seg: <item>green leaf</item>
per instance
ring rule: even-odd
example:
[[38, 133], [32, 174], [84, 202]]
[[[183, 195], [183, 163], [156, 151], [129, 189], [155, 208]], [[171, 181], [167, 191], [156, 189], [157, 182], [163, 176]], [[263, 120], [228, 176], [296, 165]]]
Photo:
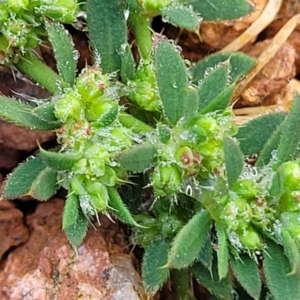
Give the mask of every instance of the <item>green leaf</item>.
[[266, 253], [264, 256], [264, 268], [267, 284], [271, 293], [275, 300], [291, 300], [300, 299], [300, 283], [299, 275], [294, 274], [292, 275], [287, 275], [290, 271], [290, 264], [288, 259], [285, 255], [282, 247], [269, 240], [266, 241], [267, 246]]
[[228, 61], [230, 65], [229, 70], [229, 74], [232, 83], [235, 82], [245, 75], [255, 66], [256, 62], [255, 60], [244, 54], [240, 53], [214, 53], [216, 54], [209, 55], [203, 59], [198, 62], [192, 69], [192, 83], [197, 84], [201, 80], [205, 79], [205, 73], [212, 68], [215, 69], [217, 65], [221, 64]]
[[91, 43], [96, 53], [100, 55], [101, 61], [101, 68], [104, 73], [109, 73], [121, 70], [121, 59], [118, 52], [121, 50], [123, 44], [127, 44], [127, 26], [124, 13], [125, 9], [124, 1], [98, 0], [88, 0], [86, 6], [88, 31]]
[[270, 138], [275, 131], [278, 126], [284, 121], [286, 114], [282, 113], [275, 113], [273, 114], [269, 114], [258, 117], [248, 122], [244, 125], [239, 128], [239, 131], [235, 137], [239, 142], [242, 152], [246, 155], [258, 154], [263, 148], [266, 143]]
[[145, 143], [131, 148], [120, 153], [116, 158], [119, 162], [121, 166], [130, 171], [135, 172], [142, 172], [148, 169], [153, 165], [157, 151], [157, 150], [156, 146], [149, 143]]
[[45, 150], [40, 147], [40, 153], [43, 161], [46, 165], [54, 170], [60, 171], [69, 170], [73, 167], [76, 162], [82, 157], [82, 155], [78, 153], [60, 153], [56, 152], [48, 151]]
[[290, 263], [292, 269], [290, 273], [288, 274], [295, 274], [300, 275], [300, 256], [299, 249], [293, 238], [287, 229], [282, 228], [281, 232], [281, 236], [282, 242], [285, 252], [286, 255]]
[[210, 272], [212, 271], [213, 255], [213, 250], [212, 246], [211, 237], [212, 236], [208, 235], [206, 236], [206, 240], [203, 247], [199, 253], [198, 258], [198, 259]]
[[46, 167], [41, 171], [33, 182], [30, 190], [27, 194], [40, 201], [45, 201], [49, 199], [55, 194], [59, 187], [57, 183], [57, 172], [54, 170], [48, 167]]
[[167, 279], [170, 271], [166, 268], [161, 267], [167, 263], [168, 252], [170, 247], [169, 243], [162, 241], [157, 241], [152, 243], [146, 248], [143, 259], [142, 266], [142, 276], [144, 284], [144, 287], [147, 293], [155, 293], [164, 283]]
[[226, 233], [224, 228], [221, 228], [217, 226], [218, 247], [217, 255], [218, 259], [218, 275], [220, 280], [221, 280], [227, 276], [229, 263], [228, 264], [229, 258], [229, 254], [228, 249], [227, 238]]
[[180, 3], [185, 2], [183, 3], [188, 3], [193, 6], [194, 11], [200, 13], [202, 18], [206, 21], [216, 21], [233, 19], [237, 19], [244, 16], [248, 14], [253, 10], [249, 3], [245, 0], [199, 0], [185, 1], [180, 0]]
[[227, 175], [227, 179], [229, 187], [230, 187], [236, 182], [240, 175], [243, 169], [244, 164], [244, 160], [243, 155], [238, 145], [230, 138], [226, 137], [224, 140], [224, 147], [225, 163]]
[[211, 112], [223, 112], [229, 105], [231, 101], [232, 96], [235, 88], [235, 84], [234, 83], [227, 87], [215, 98], [208, 103], [201, 111], [202, 114], [205, 114]]
[[131, 48], [132, 47], [128, 44], [124, 44], [126, 45], [122, 45], [122, 49], [120, 52], [120, 54], [122, 62], [121, 66], [121, 70], [120, 74], [123, 82], [126, 83], [130, 80], [132, 80], [135, 78], [136, 72], [136, 63], [135, 63]]
[[156, 75], [160, 98], [161, 98], [165, 114], [172, 125], [176, 124], [178, 120], [182, 117], [185, 105], [183, 100], [186, 96], [186, 92], [188, 88], [188, 78], [185, 65], [179, 53], [174, 49], [176, 48], [167, 41], [163, 41], [158, 44], [155, 53], [154, 58]]
[[47, 122], [50, 126], [50, 124], [53, 125], [53, 129], [59, 128], [62, 124], [56, 117], [54, 111], [55, 113], [55, 107], [53, 102], [50, 102], [43, 104], [36, 107], [32, 109], [32, 113], [41, 120]]
[[46, 167], [42, 160], [40, 156], [32, 158], [21, 164], [10, 174], [4, 184], [2, 192], [1, 198], [8, 199], [14, 199], [26, 195], [31, 191], [32, 185], [39, 175]]
[[75, 55], [74, 45], [71, 37], [69, 34], [60, 23], [57, 23], [48, 21], [46, 23], [46, 27], [49, 39], [52, 45], [54, 52], [57, 64], [57, 68], [61, 76], [64, 81], [72, 86], [74, 84], [76, 73], [76, 64], [78, 59]]
[[216, 264], [213, 264], [213, 279], [210, 272], [199, 262], [198, 262], [193, 265], [192, 270], [193, 273], [197, 281], [207, 289], [210, 293], [223, 300], [231, 300], [232, 298], [232, 292], [233, 288], [232, 287], [231, 282], [228, 277], [225, 278], [221, 280], [219, 280], [218, 275]]
[[137, 0], [126, 0], [126, 2], [131, 12], [138, 13], [142, 11], [142, 7], [141, 6]]
[[167, 266], [171, 268], [180, 269], [188, 267], [196, 259], [204, 245], [207, 239], [207, 235], [210, 235], [211, 221], [210, 214], [206, 211], [202, 211], [194, 216], [179, 232], [175, 237], [172, 246], [168, 259]]
[[123, 202], [120, 196], [114, 187], [107, 187], [109, 198], [110, 213], [111, 212], [117, 218], [123, 222], [134, 226], [139, 226], [134, 219], [126, 206]]
[[226, 89], [228, 81], [228, 71], [229, 67], [227, 63], [223, 64], [216, 68], [212, 71], [206, 76], [204, 78], [200, 84], [198, 89], [199, 105], [199, 111], [202, 112], [202, 110], [206, 108], [207, 104], [208, 105]]
[[175, 269], [171, 270], [171, 279], [172, 285], [176, 300], [186, 300], [188, 295], [189, 285], [190, 287], [191, 276], [189, 268], [179, 270]]
[[191, 6], [185, 6], [171, 5], [162, 8], [161, 11], [162, 16], [165, 21], [181, 28], [184, 29], [198, 33], [200, 25], [201, 20], [197, 14], [193, 10]]
[[183, 116], [187, 118], [188, 119], [190, 118], [198, 112], [199, 98], [197, 89], [190, 87], [189, 87], [187, 91], [184, 99]]
[[15, 99], [3, 96], [0, 95], [0, 117], [10, 122], [29, 128], [33, 130], [51, 130], [55, 129], [59, 127], [58, 123], [54, 122], [48, 122], [48, 120], [41, 117], [37, 114], [35, 112], [36, 109], [32, 106], [19, 102]]
[[278, 146], [277, 155], [278, 160], [282, 163], [296, 158], [300, 151], [300, 134], [299, 130], [300, 110], [300, 96], [297, 94], [295, 94], [290, 113], [282, 124], [282, 128], [280, 141]]
[[66, 201], [63, 214], [62, 228], [64, 229], [74, 225], [75, 222], [79, 215], [80, 207], [78, 196], [73, 193], [68, 195]]
[[258, 267], [254, 260], [247, 255], [243, 255], [239, 258], [234, 258], [232, 255], [231, 260], [231, 266], [234, 274], [237, 279], [241, 285], [251, 297], [252, 297], [256, 300], [260, 299], [261, 290], [262, 288], [262, 284]]
[[78, 215], [74, 217], [74, 223], [64, 228], [64, 231], [69, 241], [73, 246], [78, 247], [82, 243], [84, 238], [86, 235], [88, 228], [88, 221], [84, 215], [80, 207], [78, 210]]

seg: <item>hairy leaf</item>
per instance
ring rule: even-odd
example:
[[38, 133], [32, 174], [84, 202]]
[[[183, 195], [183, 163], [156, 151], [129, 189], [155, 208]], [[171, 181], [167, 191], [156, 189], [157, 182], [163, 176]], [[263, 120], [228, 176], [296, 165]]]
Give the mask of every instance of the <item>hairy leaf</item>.
[[299, 249], [295, 241], [287, 229], [282, 228], [281, 232], [281, 236], [282, 242], [285, 252], [286, 255], [289, 261], [291, 266], [291, 270], [290, 274], [295, 274], [300, 275], [300, 256]]
[[240, 127], [237, 135], [235, 136], [239, 142], [242, 152], [246, 155], [258, 154], [262, 150], [264, 146], [276, 129], [283, 121], [286, 115], [283, 113], [276, 113], [272, 114], [269, 114], [258, 117], [248, 122], [244, 125]]
[[168, 252], [170, 247], [169, 243], [162, 241], [157, 241], [152, 243], [146, 248], [143, 259], [142, 266], [142, 276], [144, 284], [145, 290], [149, 293], [155, 293], [164, 283], [167, 279], [169, 274], [169, 268], [161, 268], [167, 263]]
[[213, 251], [211, 239], [211, 235], [207, 235], [206, 238], [206, 240], [203, 247], [199, 253], [198, 258], [198, 259], [211, 273], [212, 268], [213, 258]]
[[73, 246], [78, 247], [82, 243], [84, 238], [86, 235], [88, 228], [88, 221], [84, 215], [81, 209], [80, 207], [78, 210], [78, 215], [74, 217], [74, 223], [69, 225], [63, 229], [69, 241]]
[[53, 48], [57, 64], [57, 68], [61, 76], [64, 81], [72, 86], [74, 84], [76, 73], [76, 66], [77, 60], [76, 53], [74, 49], [74, 45], [71, 37], [69, 34], [60, 23], [52, 22], [47, 21], [46, 25], [48, 36]]
[[234, 91], [235, 85], [236, 84], [231, 84], [231, 85], [227, 87], [215, 98], [208, 103], [201, 111], [202, 115], [203, 114], [211, 112], [223, 112], [229, 105]]
[[267, 244], [266, 254], [264, 256], [264, 269], [266, 277], [267, 284], [271, 293], [275, 300], [291, 300], [300, 299], [300, 291], [299, 276], [298, 274], [288, 275], [286, 274], [290, 273], [290, 264], [288, 259], [285, 255], [282, 247], [269, 240], [265, 243]]
[[121, 72], [120, 74], [123, 82], [126, 83], [127, 83], [128, 80], [133, 80], [136, 74], [136, 64], [131, 50], [131, 46], [128, 44], [124, 45], [122, 45], [122, 51], [120, 51], [121, 60], [122, 60], [121, 68]]
[[223, 300], [231, 300], [232, 298], [232, 294], [231, 294], [233, 289], [231, 283], [231, 282], [228, 277], [225, 278], [221, 280], [219, 280], [218, 275], [216, 264], [213, 264], [213, 270], [212, 274], [199, 262], [198, 262], [193, 265], [192, 270], [193, 273], [197, 281], [207, 289], [210, 293]]
[[220, 280], [221, 280], [227, 276], [229, 263], [229, 256], [227, 240], [227, 236], [224, 228], [219, 228], [221, 227], [217, 226], [218, 246], [217, 256], [218, 258], [218, 275]]
[[1, 198], [8, 199], [14, 199], [26, 195], [30, 192], [32, 185], [39, 175], [46, 167], [42, 160], [40, 156], [38, 156], [29, 159], [25, 162], [19, 165], [8, 177], [4, 184]]
[[179, 232], [175, 237], [172, 246], [169, 256], [167, 266], [171, 268], [180, 269], [188, 267], [196, 259], [204, 245], [210, 232], [211, 224], [211, 219], [209, 213], [206, 211], [202, 211], [194, 216]]
[[35, 113], [36, 109], [32, 106], [19, 102], [15, 99], [3, 96], [0, 95], [0, 117], [6, 120], [25, 127], [35, 130], [51, 130], [55, 129], [59, 127], [59, 122], [50, 122], [45, 118], [44, 120], [39, 114]]
[[225, 162], [227, 175], [227, 179], [229, 187], [230, 187], [236, 182], [240, 175], [242, 171], [244, 164], [244, 160], [243, 155], [238, 145], [230, 138], [225, 138], [224, 141], [224, 146]]
[[157, 150], [156, 146], [149, 143], [145, 143], [131, 148], [120, 153], [116, 158], [119, 162], [121, 166], [130, 171], [135, 172], [142, 172], [148, 169], [153, 165], [157, 151]]
[[62, 124], [57, 118], [55, 115], [55, 107], [52, 101], [38, 106], [32, 109], [32, 113], [41, 120], [46, 122], [50, 125], [53, 125], [53, 129], [59, 128]]
[[187, 299], [189, 286], [190, 286], [191, 276], [189, 268], [179, 270], [175, 269], [171, 270], [171, 279], [172, 285], [175, 295], [175, 300], [183, 300]]
[[247, 255], [242, 255], [239, 259], [237, 258], [231, 257], [231, 265], [234, 274], [241, 285], [245, 289], [248, 294], [256, 300], [260, 299], [261, 290], [262, 288], [262, 284], [259, 271], [258, 266], [253, 259], [252, 259]]
[[227, 63], [221, 65], [213, 70], [207, 75], [206, 75], [202, 81], [199, 85], [198, 91], [199, 103], [199, 110], [201, 113], [204, 108], [208, 105], [226, 89], [228, 81], [228, 71], [229, 67]]
[[189, 87], [187, 91], [184, 99], [183, 116], [187, 118], [187, 119], [191, 117], [197, 113], [198, 111], [199, 100], [198, 93], [197, 89], [190, 87]]
[[109, 198], [109, 206], [111, 207], [110, 212], [117, 218], [123, 222], [129, 224], [136, 226], [139, 226], [134, 219], [126, 206], [123, 202], [120, 196], [114, 187], [107, 187]]
[[102, 1], [94, 0], [88, 0], [86, 6], [88, 31], [91, 43], [96, 53], [100, 54], [101, 60], [101, 68], [104, 73], [109, 73], [121, 70], [121, 59], [119, 53], [123, 44], [126, 44], [127, 40], [127, 26], [124, 11], [125, 7], [123, 1], [100, 0]]
[[49, 199], [55, 194], [59, 187], [57, 183], [57, 172], [54, 170], [48, 167], [46, 167], [41, 171], [33, 182], [31, 187], [27, 194], [40, 201], [45, 201]]
[[287, 117], [282, 125], [282, 129], [280, 141], [278, 146], [277, 155], [278, 160], [282, 163], [286, 161], [291, 160], [296, 158], [300, 151], [300, 133], [299, 129], [300, 109], [300, 96], [297, 94], [295, 94], [291, 110]]
[[62, 227], [64, 229], [74, 225], [75, 222], [79, 215], [80, 207], [78, 196], [73, 193], [67, 196], [66, 202], [64, 208], [63, 216]]
[[190, 3], [195, 11], [201, 14], [201, 15], [205, 21], [215, 21], [233, 19], [237, 19], [244, 16], [248, 14], [252, 11], [252, 7], [250, 5], [248, 1], [244, 0], [197, 0], [188, 1], [184, 0], [180, 0], [180, 2]]
[[184, 29], [198, 33], [201, 20], [197, 14], [193, 11], [192, 7], [188, 6], [169, 5], [161, 9], [161, 13], [165, 21], [181, 28]]
[[242, 53], [216, 53], [206, 57], [198, 62], [192, 69], [192, 80], [195, 85], [201, 80], [205, 79], [205, 73], [212, 68], [215, 69], [218, 65], [228, 61], [230, 65], [229, 71], [229, 75], [232, 83], [235, 82], [248, 73], [256, 64], [255, 60], [246, 55]]
[[77, 153], [60, 153], [56, 152], [48, 151], [45, 150], [40, 147], [40, 153], [44, 163], [49, 167], [55, 170], [59, 171], [70, 170], [74, 165], [82, 156], [81, 154]]
[[163, 41], [158, 44], [156, 49], [154, 57], [155, 63], [155, 70], [160, 97], [162, 101], [164, 111], [166, 116], [170, 122], [174, 125], [183, 116], [183, 112], [185, 105], [183, 100], [186, 96], [186, 91], [188, 88], [188, 79], [185, 66], [183, 61], [179, 53], [174, 49], [176, 48], [167, 41]]

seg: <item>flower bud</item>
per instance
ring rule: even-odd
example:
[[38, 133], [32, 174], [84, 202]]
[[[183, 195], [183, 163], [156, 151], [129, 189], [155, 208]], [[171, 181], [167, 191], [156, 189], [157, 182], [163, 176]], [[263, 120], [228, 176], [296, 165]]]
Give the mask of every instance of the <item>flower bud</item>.
[[241, 243], [247, 248], [251, 250], [258, 250], [262, 249], [263, 245], [261, 238], [257, 232], [251, 227], [250, 227], [246, 230], [240, 235], [239, 236]]
[[232, 190], [238, 194], [241, 197], [248, 200], [255, 198], [259, 193], [259, 190], [258, 185], [254, 180], [248, 179], [242, 178], [244, 179], [238, 179], [236, 183], [233, 185]]
[[283, 178], [283, 182], [284, 186], [287, 191], [295, 191], [300, 189], [300, 167], [298, 163], [299, 162], [289, 161], [284, 163], [279, 167], [278, 172], [282, 172]]
[[87, 181], [85, 185], [88, 193], [90, 197], [90, 201], [93, 206], [100, 212], [106, 211], [108, 206], [109, 198], [106, 186], [102, 183], [98, 182]]
[[17, 13], [18, 12], [22, 9], [26, 9], [28, 7], [29, 1], [30, 0], [6, 0], [6, 5], [8, 6], [9, 10]]

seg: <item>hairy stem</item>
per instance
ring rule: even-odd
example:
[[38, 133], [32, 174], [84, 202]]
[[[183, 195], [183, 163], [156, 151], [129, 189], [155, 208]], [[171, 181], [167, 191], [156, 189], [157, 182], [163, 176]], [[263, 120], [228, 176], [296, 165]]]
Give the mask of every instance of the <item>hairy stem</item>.
[[129, 21], [134, 31], [136, 41], [139, 48], [139, 50], [141, 57], [145, 60], [149, 59], [152, 45], [152, 36], [150, 28], [151, 26], [151, 21], [152, 19], [146, 16], [144, 16], [140, 14], [134, 14], [134, 13], [129, 16]]
[[27, 54], [21, 58], [18, 63], [15, 64], [15, 67], [23, 73], [29, 76], [33, 80], [45, 88], [50, 92], [54, 94], [59, 91], [59, 87], [57, 83], [60, 79], [59, 75], [35, 56], [31, 54]]

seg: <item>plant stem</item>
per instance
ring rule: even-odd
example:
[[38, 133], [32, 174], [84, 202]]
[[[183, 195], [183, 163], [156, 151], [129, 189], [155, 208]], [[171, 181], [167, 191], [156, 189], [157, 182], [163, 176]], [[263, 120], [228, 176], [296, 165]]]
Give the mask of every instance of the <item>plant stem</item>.
[[136, 14], [132, 13], [129, 18], [129, 21], [134, 31], [136, 41], [139, 48], [140, 56], [141, 54], [142, 59], [147, 60], [149, 59], [151, 51], [152, 43], [152, 36], [150, 28], [151, 28], [151, 22], [152, 18], [140, 14]]
[[26, 54], [20, 59], [18, 63], [15, 64], [16, 68], [20, 70], [23, 73], [28, 75], [32, 79], [53, 94], [59, 91], [59, 87], [57, 83], [60, 79], [59, 75], [35, 56], [31, 54]]
[[119, 116], [119, 120], [124, 127], [129, 128], [135, 133], [143, 133], [150, 132], [154, 130], [155, 129], [145, 123], [137, 119], [133, 116], [124, 112], [122, 112]]

